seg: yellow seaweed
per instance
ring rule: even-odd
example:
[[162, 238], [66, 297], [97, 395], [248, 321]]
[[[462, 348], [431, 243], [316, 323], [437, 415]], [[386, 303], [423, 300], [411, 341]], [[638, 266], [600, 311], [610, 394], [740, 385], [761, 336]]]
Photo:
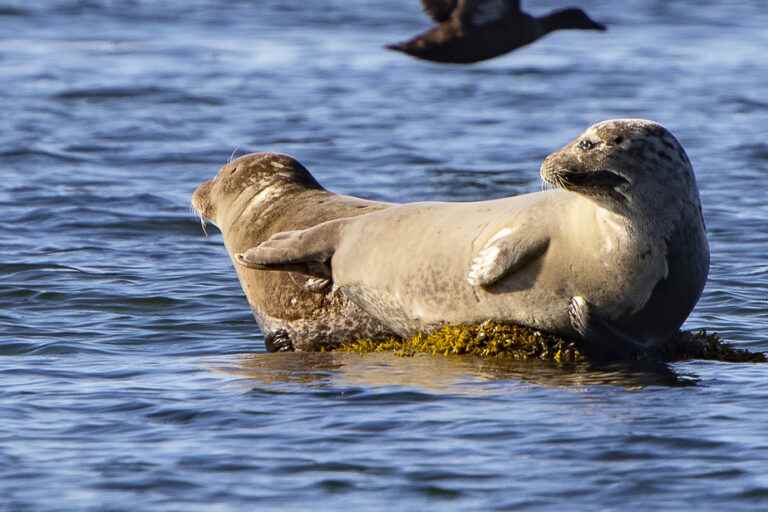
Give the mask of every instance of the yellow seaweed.
[[[421, 333], [409, 339], [390, 338], [383, 340], [362, 339], [340, 345], [334, 349], [343, 352], [367, 353], [374, 352], [390, 352], [402, 356], [412, 356], [419, 353], [438, 355], [467, 355], [485, 358], [506, 358], [514, 360], [542, 360], [564, 363], [589, 361], [591, 357], [574, 341], [570, 341], [548, 333], [513, 324], [503, 324], [488, 321], [477, 325], [447, 325], [429, 333]], [[639, 357], [657, 359], [671, 362], [693, 359], [703, 359], [733, 362], [768, 362], [764, 353], [755, 353], [732, 347], [716, 334], [699, 331], [682, 331], [667, 342]]]

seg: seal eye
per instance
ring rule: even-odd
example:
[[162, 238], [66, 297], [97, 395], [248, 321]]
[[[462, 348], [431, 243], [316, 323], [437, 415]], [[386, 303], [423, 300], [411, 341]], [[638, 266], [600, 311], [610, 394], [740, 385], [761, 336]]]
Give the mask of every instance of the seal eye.
[[614, 137], [613, 143], [617, 145], [623, 144], [624, 138], [623, 136], [619, 136], [615, 138]]
[[593, 142], [587, 139], [584, 139], [579, 142], [578, 147], [582, 150], [586, 151], [592, 149], [595, 145]]

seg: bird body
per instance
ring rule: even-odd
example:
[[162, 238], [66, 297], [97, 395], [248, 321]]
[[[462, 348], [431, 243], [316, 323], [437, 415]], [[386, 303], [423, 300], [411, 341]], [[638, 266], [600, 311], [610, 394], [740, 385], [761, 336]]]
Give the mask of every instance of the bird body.
[[443, 63], [474, 63], [499, 56], [531, 43], [555, 30], [574, 29], [606, 30], [604, 26], [594, 21], [578, 8], [555, 11], [543, 17], [534, 17], [522, 11], [518, 0], [422, 0], [424, 10], [439, 24], [405, 42], [387, 46], [387, 48], [405, 53], [416, 58]]

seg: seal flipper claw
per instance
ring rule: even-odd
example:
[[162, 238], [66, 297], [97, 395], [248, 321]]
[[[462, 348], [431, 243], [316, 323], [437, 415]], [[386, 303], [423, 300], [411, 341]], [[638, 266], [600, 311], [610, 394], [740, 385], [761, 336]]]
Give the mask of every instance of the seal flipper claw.
[[645, 346], [623, 332], [617, 327], [593, 312], [588, 302], [582, 296], [574, 296], [569, 302], [568, 310], [571, 326], [583, 339], [589, 343], [589, 348], [596, 349], [595, 356], [608, 359], [634, 359], [645, 352]]
[[305, 290], [317, 293], [324, 293], [332, 283], [330, 266], [326, 263], [306, 263], [306, 270], [303, 272], [309, 276], [304, 282], [303, 287]]
[[589, 325], [591, 318], [589, 305], [583, 297], [579, 296], [574, 296], [569, 300], [568, 311], [569, 317], [572, 328], [583, 338], [587, 339], [591, 333]]
[[265, 336], [265, 346], [268, 352], [291, 352], [295, 350], [289, 335], [286, 330], [278, 330]]
[[331, 279], [322, 277], [312, 277], [307, 279], [303, 287], [305, 290], [319, 293], [324, 291], [332, 283]]

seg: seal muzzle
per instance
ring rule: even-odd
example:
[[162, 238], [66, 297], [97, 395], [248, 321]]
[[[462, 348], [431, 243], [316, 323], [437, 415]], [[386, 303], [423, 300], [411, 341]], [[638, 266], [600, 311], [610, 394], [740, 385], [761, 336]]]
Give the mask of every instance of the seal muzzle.
[[584, 192], [594, 191], [599, 192], [604, 192], [629, 183], [627, 179], [611, 170], [599, 167], [599, 162], [589, 162], [574, 156], [574, 150], [578, 151], [572, 143], [545, 158], [540, 170], [540, 176], [547, 183], [556, 187], [571, 191]]
[[215, 212], [214, 206], [210, 198], [210, 193], [213, 186], [213, 181], [209, 180], [199, 185], [193, 193], [191, 201], [193, 209], [197, 212], [203, 222], [214, 220], [213, 219]]

